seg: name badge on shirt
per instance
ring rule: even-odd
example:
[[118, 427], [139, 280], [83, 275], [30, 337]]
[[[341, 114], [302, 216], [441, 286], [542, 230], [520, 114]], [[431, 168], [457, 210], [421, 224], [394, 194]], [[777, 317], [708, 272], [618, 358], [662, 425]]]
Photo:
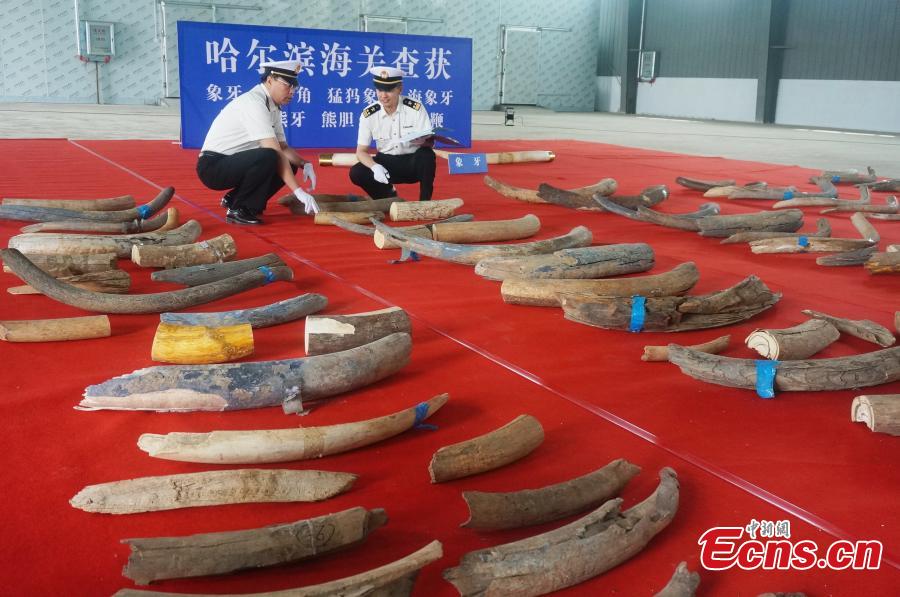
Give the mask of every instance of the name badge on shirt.
[[488, 171], [486, 154], [482, 153], [451, 153], [448, 156], [449, 174], [456, 174], [483, 173]]

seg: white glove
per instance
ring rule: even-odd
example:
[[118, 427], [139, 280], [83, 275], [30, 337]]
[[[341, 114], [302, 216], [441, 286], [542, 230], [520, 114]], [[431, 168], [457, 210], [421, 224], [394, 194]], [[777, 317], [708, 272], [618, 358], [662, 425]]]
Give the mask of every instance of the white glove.
[[308, 189], [310, 192], [315, 190], [317, 182], [316, 174], [315, 173], [314, 168], [311, 162], [306, 162], [302, 168], [303, 174], [303, 182], [311, 182]]
[[319, 213], [319, 209], [314, 197], [303, 190], [303, 189], [299, 188], [294, 191], [295, 196], [304, 206], [305, 214], [315, 214]]
[[375, 163], [371, 168], [375, 180], [383, 184], [389, 184], [390, 175], [386, 168], [382, 164]]

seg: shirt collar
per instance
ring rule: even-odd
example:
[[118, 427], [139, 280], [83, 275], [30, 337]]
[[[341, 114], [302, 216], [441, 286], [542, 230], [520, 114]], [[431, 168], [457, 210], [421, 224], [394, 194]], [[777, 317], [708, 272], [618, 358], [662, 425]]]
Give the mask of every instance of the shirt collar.
[[265, 101], [268, 112], [273, 112], [279, 109], [279, 105], [273, 101], [267, 89], [263, 83], [258, 84]]

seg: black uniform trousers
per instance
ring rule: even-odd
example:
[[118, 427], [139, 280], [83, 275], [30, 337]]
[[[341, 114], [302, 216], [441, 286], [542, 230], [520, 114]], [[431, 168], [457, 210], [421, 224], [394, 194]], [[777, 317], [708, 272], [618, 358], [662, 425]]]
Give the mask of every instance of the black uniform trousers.
[[390, 175], [389, 184], [380, 183], [374, 179], [374, 175], [370, 168], [361, 163], [355, 164], [350, 170], [350, 178], [353, 183], [363, 189], [368, 195], [374, 199], [386, 198], [396, 196], [397, 192], [393, 187], [394, 183], [405, 184], [418, 182], [420, 185], [419, 200], [428, 200], [432, 199], [436, 165], [436, 157], [434, 152], [431, 148], [421, 147], [412, 154], [392, 155], [377, 153], [373, 158], [375, 162], [384, 166]]
[[[229, 205], [233, 209], [243, 208], [256, 216], [264, 211], [268, 200], [285, 184], [279, 173], [279, 153], [271, 148], [256, 148], [228, 155], [205, 151], [201, 153], [197, 165], [197, 174], [203, 184], [212, 190], [230, 190], [226, 195]], [[296, 173], [297, 167], [292, 164], [292, 170]]]

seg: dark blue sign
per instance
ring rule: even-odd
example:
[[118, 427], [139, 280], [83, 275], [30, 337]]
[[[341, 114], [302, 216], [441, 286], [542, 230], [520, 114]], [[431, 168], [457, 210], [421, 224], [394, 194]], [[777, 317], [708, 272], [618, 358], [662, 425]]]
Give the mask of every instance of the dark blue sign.
[[451, 153], [448, 156], [449, 174], [461, 174], [482, 173], [488, 171], [487, 158], [485, 153]]
[[424, 104], [434, 126], [451, 128], [464, 148], [471, 146], [472, 67], [472, 43], [470, 38], [459, 38], [178, 21], [178, 28], [182, 147], [199, 148], [213, 120], [226, 103], [260, 82], [260, 63], [272, 60], [300, 60], [299, 87], [293, 99], [282, 111], [282, 120], [289, 145], [296, 147], [326, 147], [355, 148], [360, 115], [363, 108], [376, 100], [368, 68], [384, 64], [401, 69], [405, 73], [403, 94]]

